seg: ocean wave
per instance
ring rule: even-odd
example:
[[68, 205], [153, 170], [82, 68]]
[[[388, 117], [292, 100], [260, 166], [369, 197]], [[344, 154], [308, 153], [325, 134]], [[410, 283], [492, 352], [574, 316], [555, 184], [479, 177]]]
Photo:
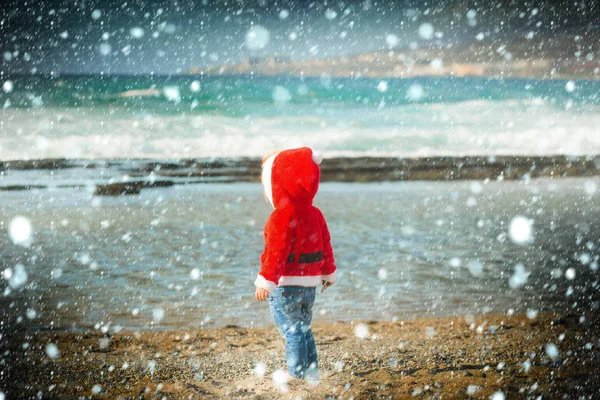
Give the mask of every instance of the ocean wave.
[[446, 104], [422, 104], [378, 109], [315, 109], [311, 115], [281, 115], [270, 117], [233, 117], [221, 115], [184, 115], [166, 116], [140, 112], [112, 111], [83, 108], [4, 109], [0, 111], [0, 159], [69, 158], [160, 158], [260, 156], [274, 148], [286, 148], [305, 145], [320, 149], [327, 156], [387, 156], [410, 157], [449, 155], [454, 156], [514, 154], [546, 155], [555, 154], [600, 154], [600, 136], [596, 134], [600, 121], [600, 106], [580, 106], [576, 109], [559, 109], [545, 101], [531, 99], [495, 101], [477, 100]]

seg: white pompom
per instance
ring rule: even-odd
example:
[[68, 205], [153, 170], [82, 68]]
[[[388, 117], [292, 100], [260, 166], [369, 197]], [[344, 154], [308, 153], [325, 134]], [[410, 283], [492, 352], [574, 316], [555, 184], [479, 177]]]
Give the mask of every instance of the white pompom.
[[317, 165], [320, 165], [323, 159], [323, 157], [322, 153], [317, 151], [313, 150], [312, 159]]

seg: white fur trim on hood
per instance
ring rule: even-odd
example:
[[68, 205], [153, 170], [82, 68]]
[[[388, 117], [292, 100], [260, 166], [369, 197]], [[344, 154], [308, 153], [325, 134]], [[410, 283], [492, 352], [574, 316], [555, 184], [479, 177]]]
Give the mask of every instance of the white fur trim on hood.
[[321, 152], [314, 150], [312, 150], [312, 160], [318, 165], [320, 165], [323, 160], [323, 155]]
[[276, 154], [274, 154], [267, 159], [263, 164], [262, 177], [262, 182], [267, 199], [272, 206], [274, 207], [271, 176], [272, 176], [272, 169], [274, 161]]

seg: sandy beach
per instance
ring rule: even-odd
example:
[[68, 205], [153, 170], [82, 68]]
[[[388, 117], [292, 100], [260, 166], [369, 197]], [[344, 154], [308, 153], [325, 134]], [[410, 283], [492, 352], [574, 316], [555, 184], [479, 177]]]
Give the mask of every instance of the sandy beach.
[[540, 314], [536, 317], [487, 315], [380, 322], [370, 321], [313, 325], [320, 358], [321, 380], [316, 386], [299, 380], [278, 385], [273, 378], [273, 373], [284, 368], [284, 345], [273, 327], [247, 329], [235, 326], [209, 330], [121, 332], [109, 337], [100, 332], [62, 333], [43, 332], [34, 334], [18, 333], [6, 335], [1, 342], [3, 360], [2, 389], [8, 398], [73, 398], [77, 397], [170, 399], [183, 398], [317, 399], [350, 398], [360, 399], [381, 398], [488, 398], [499, 390], [508, 398], [579, 398], [596, 394], [600, 388], [598, 359], [599, 329], [597, 316]]

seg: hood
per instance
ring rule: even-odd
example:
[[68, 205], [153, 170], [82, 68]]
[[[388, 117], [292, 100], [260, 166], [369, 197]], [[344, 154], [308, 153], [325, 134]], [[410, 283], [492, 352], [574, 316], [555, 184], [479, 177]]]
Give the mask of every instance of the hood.
[[321, 155], [306, 147], [302, 148], [285, 150], [272, 155], [267, 158], [263, 164], [262, 181], [267, 198], [274, 208], [279, 209], [291, 204], [296, 205], [311, 205], [318, 190], [320, 178], [320, 170], [319, 165], [322, 159]]

